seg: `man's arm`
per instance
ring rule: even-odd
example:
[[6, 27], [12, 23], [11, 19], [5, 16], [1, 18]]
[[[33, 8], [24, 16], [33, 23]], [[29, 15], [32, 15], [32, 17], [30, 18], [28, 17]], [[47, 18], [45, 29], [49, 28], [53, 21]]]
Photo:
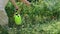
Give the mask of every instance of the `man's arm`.
[[18, 7], [15, 1], [16, 0], [10, 0], [16, 9], [18, 9]]
[[[28, 6], [30, 6], [30, 2], [26, 0], [22, 0], [20, 1], [24, 3]], [[15, 1], [16, 0], [10, 0], [15, 7], [17, 10], [18, 8], [18, 7]]]
[[28, 6], [30, 6], [31, 3], [29, 1], [25, 0], [22, 0], [20, 1], [24, 3]]

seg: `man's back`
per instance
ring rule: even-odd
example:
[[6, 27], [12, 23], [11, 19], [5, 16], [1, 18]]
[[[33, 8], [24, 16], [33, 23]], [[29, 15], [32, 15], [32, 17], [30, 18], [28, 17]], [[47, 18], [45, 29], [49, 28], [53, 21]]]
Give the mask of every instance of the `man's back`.
[[8, 0], [0, 0], [0, 9], [5, 8], [6, 4], [7, 4]]
[[9, 0], [0, 0], [0, 25], [3, 25], [8, 24], [8, 17], [4, 9], [8, 1]]

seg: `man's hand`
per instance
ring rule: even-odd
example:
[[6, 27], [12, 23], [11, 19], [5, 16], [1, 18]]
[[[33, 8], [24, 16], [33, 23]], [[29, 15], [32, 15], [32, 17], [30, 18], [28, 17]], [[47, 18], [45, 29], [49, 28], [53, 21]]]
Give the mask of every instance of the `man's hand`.
[[15, 0], [10, 0], [16, 9], [18, 9], [19, 8], [16, 3]]
[[19, 8], [18, 6], [15, 7], [17, 11]]

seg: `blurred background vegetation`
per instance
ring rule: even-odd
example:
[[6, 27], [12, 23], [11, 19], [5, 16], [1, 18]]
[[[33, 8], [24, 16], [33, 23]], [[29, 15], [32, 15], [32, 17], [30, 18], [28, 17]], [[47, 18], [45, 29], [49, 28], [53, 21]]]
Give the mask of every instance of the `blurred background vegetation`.
[[[16, 0], [16, 4], [19, 6], [20, 14], [22, 18], [22, 23], [19, 27], [21, 28], [18, 30], [16, 29], [17, 25], [15, 25], [13, 18], [14, 9], [15, 9], [13, 5], [12, 5], [10, 1], [8, 3], [6, 7], [7, 8], [5, 8], [9, 18], [9, 27], [13, 28], [7, 32], [10, 34], [19, 34], [20, 33], [21, 34], [60, 34], [60, 0], [29, 0], [27, 1], [31, 2], [32, 5], [28, 7], [22, 2], [21, 2], [18, 0]], [[1, 31], [0, 32], [1, 34], [5, 34], [6, 33], [7, 34], [5, 31], [5, 29], [4, 31], [1, 27], [0, 29]], [[19, 33], [17, 32], [19, 31]], [[4, 33], [3, 33], [3, 32], [4, 32]]]

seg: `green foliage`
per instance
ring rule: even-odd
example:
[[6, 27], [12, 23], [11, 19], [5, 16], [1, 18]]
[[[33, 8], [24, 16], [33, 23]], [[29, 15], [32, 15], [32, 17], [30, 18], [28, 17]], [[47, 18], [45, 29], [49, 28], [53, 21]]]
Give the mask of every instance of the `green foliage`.
[[[60, 16], [60, 0], [41, 0], [35, 1], [37, 0], [31, 0], [31, 3], [32, 5], [28, 7], [24, 4], [21, 2], [22, 3], [18, 2], [16, 3], [19, 7], [21, 18], [22, 16], [22, 21], [23, 21], [21, 25], [20, 32], [22, 34], [55, 34], [59, 33], [60, 29], [59, 27], [58, 29], [59, 25], [57, 24], [58, 23], [54, 21], [59, 20]], [[13, 16], [14, 10], [15, 9], [13, 5], [9, 2], [6, 8], [7, 13], [9, 17], [9, 26], [14, 27], [16, 27], [15, 23], [14, 25]], [[12, 23], [13, 25], [11, 25]], [[59, 24], [60, 24], [60, 23], [59, 22]]]

